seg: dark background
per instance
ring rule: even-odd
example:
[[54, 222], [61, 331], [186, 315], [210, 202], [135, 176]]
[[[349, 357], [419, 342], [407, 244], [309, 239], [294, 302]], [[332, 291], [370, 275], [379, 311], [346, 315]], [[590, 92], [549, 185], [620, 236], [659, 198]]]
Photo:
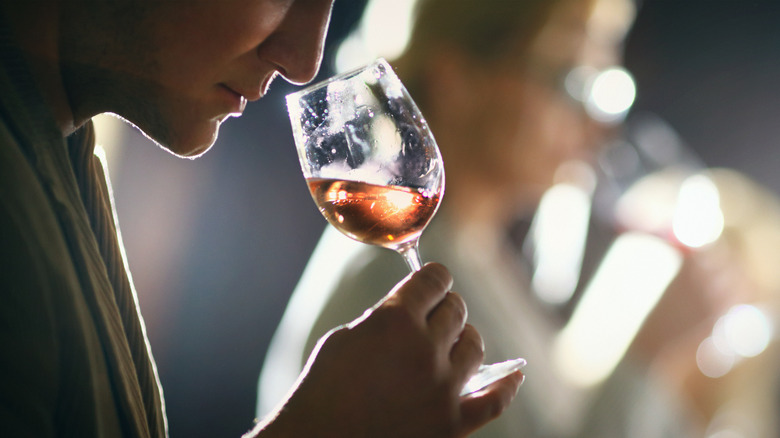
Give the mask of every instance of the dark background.
[[[266, 98], [249, 105], [243, 117], [227, 121], [213, 150], [195, 161], [177, 159], [153, 146], [136, 131], [123, 132], [122, 147], [111, 152], [113, 179], [117, 208], [130, 264], [166, 397], [171, 437], [237, 437], [252, 426], [257, 378], [267, 346], [288, 298], [325, 223], [311, 201], [299, 169], [282, 97], [294, 88], [278, 80]], [[780, 152], [776, 146], [780, 139], [780, 7], [777, 0], [645, 0], [626, 46], [626, 65], [634, 74], [639, 88], [635, 108], [654, 112], [664, 118], [707, 165], [736, 168], [780, 194]], [[359, 16], [364, 0], [337, 0], [328, 45], [331, 49]], [[331, 75], [328, 52], [321, 77]]]
[[707, 165], [729, 167], [742, 171], [780, 194], [780, 150], [777, 146], [780, 142], [780, 2], [769, 0], [645, 0], [626, 45], [625, 64], [634, 74], [638, 89], [635, 110], [651, 110], [669, 122], [691, 149], [701, 157]]

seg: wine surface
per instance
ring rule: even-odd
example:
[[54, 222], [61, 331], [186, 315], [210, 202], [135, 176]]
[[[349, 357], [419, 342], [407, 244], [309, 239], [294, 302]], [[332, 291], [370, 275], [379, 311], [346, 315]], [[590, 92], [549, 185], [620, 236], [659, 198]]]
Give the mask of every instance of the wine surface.
[[392, 249], [396, 249], [418, 237], [430, 220], [438, 207], [440, 197], [438, 193], [426, 194], [407, 187], [374, 185], [362, 182], [331, 179], [312, 178], [307, 180], [310, 191], [321, 212], [332, 225], [348, 236], [359, 241]]

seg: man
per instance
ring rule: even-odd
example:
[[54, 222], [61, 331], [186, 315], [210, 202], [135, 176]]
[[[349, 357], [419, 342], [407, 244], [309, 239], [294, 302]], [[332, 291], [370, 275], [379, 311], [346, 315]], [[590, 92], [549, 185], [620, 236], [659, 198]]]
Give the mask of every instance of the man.
[[[332, 0], [193, 0], [187, 1], [1, 0], [0, 7], [0, 225], [0, 347], [0, 436], [159, 437], [167, 435], [164, 404], [117, 230], [103, 167], [95, 157], [91, 117], [106, 112], [118, 114], [175, 155], [196, 157], [213, 145], [221, 122], [242, 112], [247, 101], [260, 99], [277, 75], [297, 84], [312, 80], [319, 67]], [[482, 360], [481, 337], [465, 323], [466, 309], [461, 298], [449, 291], [452, 279], [444, 267], [433, 263], [400, 284], [368, 314], [324, 338], [288, 400], [246, 436], [463, 436], [489, 422], [511, 402], [523, 377], [519, 371], [472, 396], [458, 397], [459, 389]]]

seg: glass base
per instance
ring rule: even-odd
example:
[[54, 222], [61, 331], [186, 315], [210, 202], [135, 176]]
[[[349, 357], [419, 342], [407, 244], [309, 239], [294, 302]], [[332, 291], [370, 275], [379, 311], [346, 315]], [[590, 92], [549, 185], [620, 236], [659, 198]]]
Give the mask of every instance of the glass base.
[[480, 390], [500, 379], [524, 367], [527, 362], [522, 358], [518, 358], [488, 365], [481, 365], [476, 374], [472, 376], [462, 389], [460, 395], [467, 395]]

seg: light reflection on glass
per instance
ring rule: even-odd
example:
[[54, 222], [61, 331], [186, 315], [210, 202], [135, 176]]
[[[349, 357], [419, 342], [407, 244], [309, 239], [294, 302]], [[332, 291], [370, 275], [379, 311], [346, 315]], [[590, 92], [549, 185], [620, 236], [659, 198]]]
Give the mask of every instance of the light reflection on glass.
[[679, 271], [682, 263], [682, 257], [679, 251], [663, 240], [647, 234], [631, 232], [620, 236], [610, 248], [569, 321], [556, 340], [554, 358], [557, 367], [563, 376], [572, 383], [584, 387], [596, 385], [610, 375], [625, 353], [645, 319]]
[[697, 364], [700, 370], [704, 375], [714, 378], [721, 377], [726, 374], [743, 358], [755, 357], [763, 352], [769, 345], [774, 335], [774, 327], [772, 321], [764, 311], [755, 306], [747, 304], [741, 304], [733, 307], [717, 321], [712, 330], [712, 335], [701, 343], [697, 352]]

